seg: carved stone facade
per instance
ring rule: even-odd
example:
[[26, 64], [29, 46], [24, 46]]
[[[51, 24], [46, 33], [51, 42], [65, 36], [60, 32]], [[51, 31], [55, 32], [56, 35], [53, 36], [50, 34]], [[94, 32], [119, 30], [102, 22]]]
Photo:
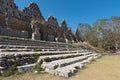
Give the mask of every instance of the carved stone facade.
[[[42, 40], [49, 41], [67, 42], [74, 42], [75, 40], [75, 38], [71, 30], [67, 25], [66, 21], [64, 19], [60, 25], [59, 25], [57, 21], [57, 20], [58, 19], [53, 16], [49, 16], [48, 19], [45, 20], [37, 4], [35, 3], [30, 3], [27, 8], [26, 6], [23, 10], [20, 11], [14, 2], [14, 0], [0, 0], [0, 28], [1, 28], [0, 30], [3, 30], [4, 27], [4, 30], [7, 30], [1, 33], [0, 34], [1, 35], [8, 30], [9, 27], [11, 30], [16, 30], [15, 32], [13, 31], [13, 32], [17, 34], [17, 32], [18, 30], [18, 34], [19, 33], [17, 37], [20, 37], [21, 34], [24, 35], [27, 35], [27, 37], [30, 37], [30, 35], [32, 39]], [[12, 36], [16, 37], [16, 35], [11, 35]], [[26, 36], [25, 37], [23, 36], [23, 38], [26, 38]], [[4, 35], [8, 36], [7, 34]]]

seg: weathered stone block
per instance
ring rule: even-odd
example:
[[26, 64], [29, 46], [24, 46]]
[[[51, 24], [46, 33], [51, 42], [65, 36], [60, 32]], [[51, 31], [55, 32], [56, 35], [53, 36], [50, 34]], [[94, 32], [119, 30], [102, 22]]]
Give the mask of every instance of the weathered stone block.
[[32, 33], [32, 40], [41, 40], [41, 35], [40, 34]]

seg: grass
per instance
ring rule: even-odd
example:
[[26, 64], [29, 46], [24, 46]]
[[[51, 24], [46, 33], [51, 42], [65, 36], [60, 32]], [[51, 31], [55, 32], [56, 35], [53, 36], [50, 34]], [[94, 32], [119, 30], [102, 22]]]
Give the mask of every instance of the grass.
[[31, 72], [20, 75], [15, 75], [10, 77], [4, 78], [0, 78], [0, 79], [5, 80], [120, 80], [120, 55], [114, 55], [110, 56], [106, 55], [106, 56], [101, 57], [103, 58], [98, 59], [94, 62], [90, 64], [86, 65], [86, 68], [82, 70], [80, 70], [73, 76], [69, 78], [66, 78], [52, 75], [45, 73], [38, 74], [32, 73]]

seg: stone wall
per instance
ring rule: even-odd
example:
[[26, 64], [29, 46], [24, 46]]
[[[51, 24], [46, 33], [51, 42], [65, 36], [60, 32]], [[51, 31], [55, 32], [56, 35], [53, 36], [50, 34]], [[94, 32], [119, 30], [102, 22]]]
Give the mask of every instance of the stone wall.
[[15, 29], [22, 31], [22, 30], [26, 30], [29, 25], [29, 22], [25, 21], [12, 17], [9, 18], [10, 28]]
[[[57, 41], [60, 42], [65, 42], [64, 40], [66, 37], [68, 41], [71, 42], [71, 38], [74, 38], [71, 36], [70, 38], [70, 33], [73, 34], [72, 32], [67, 25], [66, 21], [64, 20], [62, 21], [60, 25], [59, 24], [56, 17], [52, 16], [50, 16], [45, 20], [37, 4], [33, 2], [28, 5], [28, 6], [23, 8], [23, 10], [19, 10], [17, 5], [15, 4], [14, 0], [0, 0], [0, 26], [13, 29], [21, 31], [28, 31], [29, 38], [33, 37], [32, 36], [32, 32], [33, 32], [35, 31], [31, 30], [30, 25], [31, 27], [31, 22], [36, 20], [41, 24], [37, 25], [37, 30], [41, 35], [40, 39], [42, 40], [53, 41], [54, 41], [54, 36], [55, 38], [59, 38], [61, 39]], [[20, 32], [16, 33], [17, 31], [12, 31], [15, 33], [14, 37], [16, 37], [16, 34], [21, 34], [19, 33]], [[6, 33], [4, 34], [8, 35], [13, 34], [13, 33], [8, 32]], [[9, 33], [11, 34], [6, 34]], [[50, 36], [53, 35], [52, 37]], [[10, 31], [9, 29], [8, 31]], [[17, 37], [19, 37], [18, 35]]]
[[5, 15], [2, 13], [0, 13], [0, 26], [4, 26], [5, 24]]
[[48, 35], [47, 37], [47, 41], [55, 41], [55, 37], [52, 35]]
[[[8, 27], [10, 28], [22, 31], [23, 30], [27, 30], [27, 27], [29, 27], [29, 22], [16, 18], [11, 16], [11, 17], [8, 18], [8, 24], [9, 22]], [[0, 26], [4, 27], [5, 25], [6, 27], [6, 24], [5, 21], [6, 23], [5, 18], [5, 14], [1, 13], [0, 14]]]
[[64, 38], [58, 38], [58, 42], [66, 42]]
[[12, 55], [6, 55], [2, 54], [1, 56], [0, 54], [0, 66], [4, 68], [6, 70], [7, 69], [12, 65], [23, 66], [21, 65], [31, 64], [35, 63], [35, 59], [34, 56], [30, 55], [31, 54], [27, 55], [16, 54]]
[[4, 28], [0, 27], [0, 35], [5, 36], [17, 37], [24, 38], [28, 38], [28, 32], [26, 31], [21, 31], [9, 28]]
[[62, 48], [68, 46], [66, 44], [62, 43], [58, 43], [45, 41], [41, 41], [29, 40], [15, 39], [8, 39], [0, 38], [0, 45], [20, 45], [24, 46], [22, 45], [27, 46], [36, 46], [49, 47], [57, 47], [57, 46]]

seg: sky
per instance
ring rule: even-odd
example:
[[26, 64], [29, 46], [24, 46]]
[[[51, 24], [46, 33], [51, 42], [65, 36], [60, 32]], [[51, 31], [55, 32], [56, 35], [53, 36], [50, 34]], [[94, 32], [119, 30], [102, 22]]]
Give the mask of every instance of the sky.
[[91, 26], [97, 19], [110, 18], [112, 16], [120, 16], [120, 0], [14, 0], [20, 10], [24, 7], [27, 7], [30, 2], [36, 2], [38, 5], [42, 14], [46, 20], [48, 17], [48, 16], [52, 15], [56, 17], [59, 23], [60, 24], [63, 19], [65, 19], [67, 23], [68, 26], [72, 28], [73, 31], [75, 31], [77, 27], [78, 24], [81, 23], [89, 23]]

